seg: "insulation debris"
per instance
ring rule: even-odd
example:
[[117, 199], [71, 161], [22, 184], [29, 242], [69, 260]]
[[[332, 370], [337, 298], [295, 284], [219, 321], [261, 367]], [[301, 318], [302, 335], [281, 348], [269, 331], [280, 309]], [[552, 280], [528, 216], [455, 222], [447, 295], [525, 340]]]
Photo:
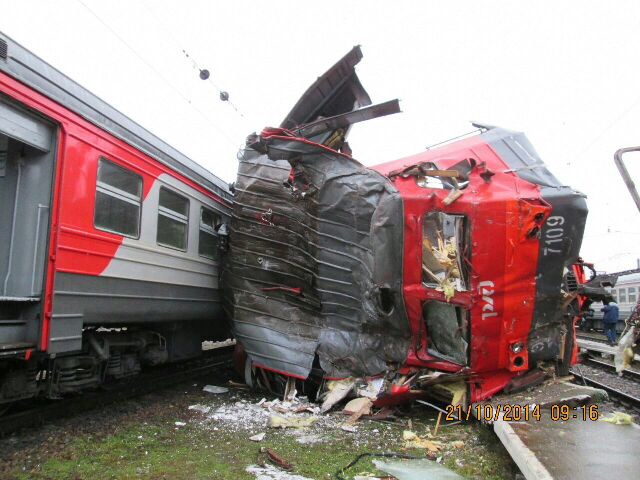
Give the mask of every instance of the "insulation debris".
[[433, 388], [444, 391], [445, 394], [450, 395], [448, 402], [449, 404], [454, 406], [464, 404], [466, 400], [467, 387], [464, 381], [459, 381], [455, 382], [445, 383], [438, 384]]
[[633, 346], [635, 335], [635, 328], [629, 328], [625, 334], [620, 338], [614, 357], [614, 363], [617, 371], [620, 375], [625, 368], [629, 368], [634, 358]]
[[403, 433], [403, 439], [405, 442], [405, 448], [410, 448], [425, 449], [431, 453], [435, 453], [439, 452], [442, 448], [442, 443], [437, 441], [428, 440], [428, 439], [419, 437], [417, 434], [412, 431], [406, 430]]
[[[454, 216], [436, 212], [425, 219], [423, 239], [423, 270], [426, 284], [435, 284], [436, 290], [444, 292], [447, 303], [454, 296], [456, 291], [463, 291], [465, 288], [462, 276], [462, 264], [460, 256], [458, 235], [462, 235], [462, 222]], [[447, 233], [442, 232], [447, 227]]]
[[357, 427], [353, 425], [345, 424], [344, 424], [340, 426], [340, 429], [347, 432], [353, 433], [357, 432]]
[[371, 408], [373, 404], [372, 400], [368, 398], [364, 397], [360, 397], [349, 401], [343, 409], [343, 413], [351, 415], [356, 414], [365, 415], [369, 415], [371, 412]]
[[212, 385], [206, 385], [203, 387], [203, 391], [214, 394], [221, 394], [226, 393], [230, 390], [229, 389], [225, 387], [216, 386]]
[[199, 412], [204, 414], [208, 413], [211, 409], [211, 407], [209, 406], [205, 406], [200, 404], [196, 404], [188, 407], [188, 410], [191, 410]]
[[352, 379], [344, 379], [346, 380], [333, 381], [329, 381], [326, 386], [327, 392], [319, 412], [324, 413], [328, 411], [336, 404], [348, 396], [355, 385], [355, 381]]
[[266, 464], [263, 466], [251, 465], [246, 468], [246, 472], [253, 475], [260, 480], [312, 480], [310, 478], [288, 473], [270, 464]]
[[383, 387], [384, 383], [384, 377], [377, 377], [379, 378], [368, 379], [365, 387], [358, 387], [356, 393], [360, 396], [369, 398], [373, 400], [377, 399]]
[[615, 411], [610, 417], [600, 419], [605, 422], [611, 423], [617, 425], [634, 425], [633, 417], [629, 414], [621, 412]]
[[310, 417], [305, 417], [301, 418], [297, 417], [285, 417], [278, 415], [272, 415], [269, 417], [268, 426], [270, 428], [303, 428], [308, 427], [317, 421], [317, 417], [312, 416]]
[[343, 412], [351, 415], [346, 422], [347, 425], [351, 425], [355, 423], [358, 419], [364, 415], [370, 415], [373, 403], [370, 399], [362, 397], [363, 398], [358, 398], [351, 401], [344, 408]]
[[448, 206], [455, 202], [456, 200], [462, 196], [464, 192], [462, 190], [454, 189], [455, 190], [451, 190], [443, 200], [443, 205]]

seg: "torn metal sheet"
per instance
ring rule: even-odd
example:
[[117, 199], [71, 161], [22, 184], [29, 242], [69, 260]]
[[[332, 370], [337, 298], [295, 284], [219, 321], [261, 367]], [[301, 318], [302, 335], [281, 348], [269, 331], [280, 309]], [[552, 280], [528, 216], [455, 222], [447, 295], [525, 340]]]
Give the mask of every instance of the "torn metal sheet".
[[331, 117], [370, 105], [371, 99], [360, 82], [355, 72], [355, 67], [363, 57], [360, 46], [356, 46], [310, 86], [286, 117], [281, 124], [281, 128], [293, 129], [321, 118]]
[[402, 200], [390, 180], [341, 152], [351, 123], [399, 111], [397, 100], [364, 110], [357, 110], [372, 103], [353, 69], [363, 55], [356, 47], [311, 86], [281, 125], [290, 129], [268, 129], [248, 139], [247, 147], [240, 156], [228, 265], [226, 269], [227, 308], [233, 321], [234, 333], [254, 365], [306, 379], [315, 364], [329, 377], [365, 376], [385, 372], [391, 364], [399, 364], [405, 359], [411, 338], [401, 293], [403, 225]]
[[404, 360], [409, 346], [410, 334], [402, 300], [402, 265], [403, 217], [401, 198], [388, 179], [347, 156], [279, 130], [263, 132], [258, 145], [245, 150], [240, 162], [231, 234], [227, 283], [235, 334], [254, 364], [304, 378], [308, 376], [316, 357], [322, 370], [330, 377], [374, 375], [386, 371], [390, 363], [398, 364]]
[[396, 99], [381, 104], [365, 107], [339, 115], [327, 118], [321, 118], [311, 123], [306, 124], [299, 128], [294, 130], [295, 135], [319, 141], [317, 137], [330, 131], [334, 131], [340, 129], [345, 129], [354, 124], [365, 121], [400, 112], [399, 101]]

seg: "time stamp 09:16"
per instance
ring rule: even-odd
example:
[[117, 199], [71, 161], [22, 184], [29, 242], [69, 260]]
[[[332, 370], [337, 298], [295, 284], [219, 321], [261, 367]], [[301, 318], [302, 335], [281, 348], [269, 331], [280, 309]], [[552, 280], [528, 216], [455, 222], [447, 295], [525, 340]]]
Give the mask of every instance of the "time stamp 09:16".
[[[514, 404], [490, 404], [475, 404], [466, 406], [460, 405], [450, 405], [446, 406], [446, 421], [468, 420], [474, 417], [482, 421], [492, 422], [500, 420], [507, 421], [540, 421], [542, 417], [540, 405]], [[549, 416], [552, 421], [566, 421], [574, 419], [585, 421], [597, 421], [599, 417], [598, 405], [593, 404], [575, 407], [565, 404], [554, 404], [549, 407]]]

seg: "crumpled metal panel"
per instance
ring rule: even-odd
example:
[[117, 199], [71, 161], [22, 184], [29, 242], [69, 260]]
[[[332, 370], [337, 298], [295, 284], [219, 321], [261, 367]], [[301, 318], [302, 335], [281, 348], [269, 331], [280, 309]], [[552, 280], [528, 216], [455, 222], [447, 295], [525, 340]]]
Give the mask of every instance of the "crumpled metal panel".
[[359, 46], [354, 46], [349, 52], [320, 77], [308, 88], [282, 122], [280, 127], [291, 129], [312, 122], [317, 119], [335, 116], [371, 104], [371, 99], [358, 78], [354, 68], [361, 60], [363, 56]]
[[400, 196], [388, 179], [348, 157], [302, 138], [288, 137], [286, 131], [270, 131], [242, 153], [237, 181], [226, 277], [228, 307], [235, 337], [243, 346], [254, 364], [303, 378], [309, 375], [316, 355], [326, 377], [373, 375], [386, 371], [389, 365], [404, 362], [410, 342], [410, 333], [402, 297], [403, 206]]

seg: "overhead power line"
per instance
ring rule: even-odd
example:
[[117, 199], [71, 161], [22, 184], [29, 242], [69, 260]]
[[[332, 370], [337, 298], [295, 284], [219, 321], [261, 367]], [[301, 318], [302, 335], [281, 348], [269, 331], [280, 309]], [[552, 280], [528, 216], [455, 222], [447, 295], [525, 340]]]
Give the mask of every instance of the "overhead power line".
[[85, 4], [83, 0], [77, 0], [84, 8], [116, 38], [132, 53], [142, 62], [159, 78], [178, 95], [205, 120], [209, 123], [229, 142], [235, 147], [237, 147], [238, 143], [232, 140], [229, 134], [220, 127], [207, 115], [192, 103], [187, 96], [182, 93], [179, 88], [174, 85], [160, 72], [123, 38], [106, 22], [93, 10]]
[[231, 100], [228, 91], [224, 90], [216, 84], [209, 70], [197, 62], [193, 56], [189, 52], [176, 37], [173, 33], [152, 9], [148, 6], [146, 2], [142, 1], [141, 3], [154, 19], [156, 24], [165, 31], [168, 37], [175, 46], [185, 57], [191, 64], [193, 69], [198, 71], [201, 79], [210, 83], [217, 92], [221, 101], [223, 101], [229, 104], [239, 116], [244, 118], [243, 114]]

